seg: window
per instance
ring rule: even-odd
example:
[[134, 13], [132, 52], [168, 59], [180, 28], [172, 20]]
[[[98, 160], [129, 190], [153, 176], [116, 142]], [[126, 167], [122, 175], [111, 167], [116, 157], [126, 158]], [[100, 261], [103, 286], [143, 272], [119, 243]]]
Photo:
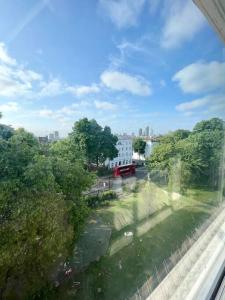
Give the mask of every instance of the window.
[[[100, 0], [72, 1], [42, 0], [23, 1], [7, 0], [0, 3], [0, 299], [86, 299], [91, 300], [150, 299], [149, 294], [155, 291], [155, 299], [190, 299], [191, 288], [202, 282], [204, 289], [213, 276], [220, 278], [208, 266], [209, 261], [212, 269], [225, 259], [219, 251], [224, 251], [225, 205], [225, 139], [225, 58], [223, 8], [225, 1], [175, 0]], [[176, 266], [178, 261], [183, 264], [175, 276], [167, 276]], [[210, 19], [210, 24], [200, 10], [203, 6]], [[219, 26], [216, 32], [211, 26]], [[214, 299], [210, 294], [206, 299]], [[221, 216], [220, 223], [215, 222]], [[188, 262], [185, 254], [188, 250]]]

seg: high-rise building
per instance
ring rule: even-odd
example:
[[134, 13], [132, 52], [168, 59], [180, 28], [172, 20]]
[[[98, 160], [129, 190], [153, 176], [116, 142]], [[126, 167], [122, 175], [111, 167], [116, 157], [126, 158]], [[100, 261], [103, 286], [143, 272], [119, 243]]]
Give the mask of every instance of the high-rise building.
[[59, 133], [60, 132], [56, 131], [55, 130], [54, 135], [55, 140], [59, 140]]
[[140, 128], [139, 131], [139, 136], [142, 136], [142, 128]]
[[49, 139], [50, 141], [54, 141], [54, 134], [52, 133], [49, 134]]
[[145, 136], [149, 137], [149, 130], [150, 130], [148, 125], [145, 130]]

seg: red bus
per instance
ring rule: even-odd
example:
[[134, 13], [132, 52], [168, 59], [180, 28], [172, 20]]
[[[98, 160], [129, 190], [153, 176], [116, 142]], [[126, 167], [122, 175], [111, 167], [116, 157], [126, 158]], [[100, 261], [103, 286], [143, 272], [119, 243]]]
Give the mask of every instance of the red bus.
[[128, 164], [130, 165], [119, 166], [115, 167], [113, 171], [113, 173], [114, 177], [123, 176], [127, 176], [136, 174], [135, 173], [135, 165], [133, 164]]

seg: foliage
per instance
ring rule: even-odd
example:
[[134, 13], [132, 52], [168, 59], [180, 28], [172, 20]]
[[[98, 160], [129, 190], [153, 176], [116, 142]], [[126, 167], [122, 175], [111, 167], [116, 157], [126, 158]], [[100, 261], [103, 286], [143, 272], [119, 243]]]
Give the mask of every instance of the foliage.
[[144, 154], [145, 152], [146, 143], [143, 139], [139, 138], [136, 138], [133, 143], [133, 147], [134, 151], [138, 153], [140, 157], [140, 154]]
[[87, 202], [89, 207], [97, 207], [102, 205], [105, 204], [105, 201], [110, 200], [114, 200], [118, 198], [116, 192], [110, 190], [108, 191], [104, 191], [104, 192], [93, 195], [88, 195], [85, 197], [85, 201]]
[[66, 257], [70, 248], [71, 243], [78, 235], [83, 222], [88, 213], [87, 205], [81, 193], [93, 183], [93, 177], [84, 168], [82, 155], [70, 140], [61, 141], [43, 149], [34, 136], [23, 129], [11, 130], [11, 135], [5, 135], [0, 138], [0, 225], [0, 254], [0, 299], [21, 299], [29, 296], [48, 283], [51, 278], [51, 274]]
[[73, 129], [72, 133], [70, 134], [70, 138], [72, 143], [78, 146], [79, 150], [83, 152], [87, 163], [90, 167], [90, 164], [95, 164], [98, 166], [99, 164], [104, 162], [107, 158], [112, 159], [117, 156], [118, 152], [116, 145], [117, 141], [117, 137], [111, 133], [111, 129], [107, 126], [103, 128], [93, 119], [91, 120], [84, 118], [75, 123]]
[[24, 193], [20, 192], [16, 197], [11, 196], [17, 201], [11, 208], [11, 212], [7, 219], [1, 222], [0, 233], [1, 237], [0, 242], [0, 287], [1, 299], [24, 299], [26, 295], [31, 295], [38, 289], [45, 285], [50, 275], [59, 263], [64, 260], [67, 254], [69, 243], [72, 238], [72, 228], [68, 223], [68, 209], [62, 195], [50, 192], [40, 193], [33, 195], [27, 191]]
[[6, 140], [10, 138], [13, 134], [14, 131], [12, 127], [2, 124], [0, 124], [0, 138], [2, 138]]
[[[163, 171], [168, 170], [169, 174], [169, 180], [173, 181], [173, 173], [175, 176], [174, 169], [179, 175], [179, 179], [181, 188], [185, 188], [191, 185], [203, 185], [216, 188], [219, 184], [221, 172], [220, 168], [222, 153], [224, 142], [224, 123], [221, 119], [213, 118], [213, 119], [197, 123], [192, 132], [184, 130], [178, 130], [172, 133], [167, 134], [160, 139], [160, 143], [155, 147], [151, 156], [148, 161], [148, 165], [149, 171], [156, 170]], [[179, 170], [177, 167], [179, 164]]]

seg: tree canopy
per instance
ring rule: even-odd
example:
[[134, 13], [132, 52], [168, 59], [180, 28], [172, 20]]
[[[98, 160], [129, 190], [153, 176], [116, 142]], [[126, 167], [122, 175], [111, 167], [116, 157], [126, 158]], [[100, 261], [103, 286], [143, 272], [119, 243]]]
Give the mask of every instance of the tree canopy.
[[181, 184], [183, 187], [191, 185], [202, 185], [209, 186], [214, 188], [218, 187], [221, 173], [220, 169], [222, 153], [224, 145], [224, 122], [218, 118], [214, 118], [212, 119], [202, 121], [196, 124], [192, 132], [184, 130], [178, 130], [162, 137], [159, 144], [154, 148], [153, 152], [148, 161], [148, 166], [149, 170], [168, 170], [169, 178], [175, 165], [175, 160], [180, 162], [180, 176]]
[[107, 126], [103, 128], [93, 119], [89, 121], [86, 117], [74, 123], [73, 131], [70, 133], [71, 142], [77, 145], [79, 150], [83, 152], [86, 159], [87, 165], [94, 164], [98, 165], [104, 162], [107, 158], [112, 159], [118, 155], [118, 151], [116, 145], [118, 138], [111, 133], [111, 129]]
[[8, 134], [0, 134], [0, 237], [0, 299], [23, 299], [31, 296], [49, 282], [53, 270], [57, 269], [59, 264], [65, 260], [69, 252], [72, 241], [77, 237], [81, 225], [88, 211], [82, 192], [92, 184], [93, 177], [84, 167], [83, 156], [70, 139], [56, 142], [44, 150], [35, 137], [23, 129], [14, 130], [10, 128]]
[[46, 285], [52, 286], [52, 275], [67, 258], [71, 250], [72, 243], [78, 236], [83, 223], [88, 213], [89, 209], [83, 192], [89, 188], [94, 183], [95, 175], [87, 170], [86, 164], [97, 164], [104, 162], [107, 157], [111, 159], [117, 155], [117, 150], [115, 146], [118, 138], [112, 134], [109, 126], [102, 127], [94, 120], [89, 120], [85, 118], [75, 123], [72, 132], [68, 138], [50, 144], [42, 145], [34, 135], [21, 128], [16, 130], [0, 123], [0, 237], [0, 299], [26, 299], [31, 298]]
[[146, 143], [142, 138], [136, 138], [133, 143], [133, 147], [134, 151], [138, 153], [140, 156], [140, 154], [144, 154], [145, 153]]

